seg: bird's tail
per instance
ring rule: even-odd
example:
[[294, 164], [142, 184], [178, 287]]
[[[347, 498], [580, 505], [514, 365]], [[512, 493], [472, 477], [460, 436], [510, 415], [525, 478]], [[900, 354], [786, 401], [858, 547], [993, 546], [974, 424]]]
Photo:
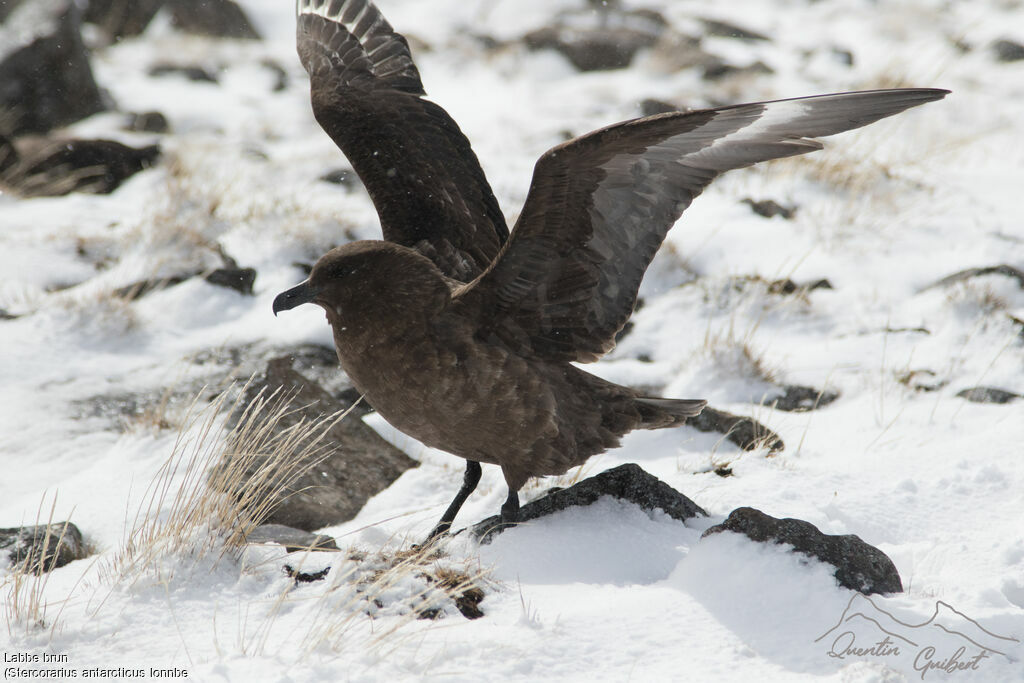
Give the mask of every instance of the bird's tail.
[[635, 400], [637, 406], [641, 413], [643, 421], [640, 427], [647, 429], [655, 429], [677, 425], [685, 422], [687, 418], [691, 418], [700, 414], [707, 402], [703, 400], [685, 399], [672, 399], [656, 397], [639, 397]]

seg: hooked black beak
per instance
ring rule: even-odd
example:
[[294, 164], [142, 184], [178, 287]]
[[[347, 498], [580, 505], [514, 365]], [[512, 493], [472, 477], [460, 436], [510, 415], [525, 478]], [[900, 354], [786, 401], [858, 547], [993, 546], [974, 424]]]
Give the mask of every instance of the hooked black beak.
[[312, 287], [308, 279], [294, 287], [279, 294], [275, 299], [273, 303], [273, 312], [275, 316], [281, 311], [290, 310], [302, 304], [308, 303], [312, 303], [320, 289]]

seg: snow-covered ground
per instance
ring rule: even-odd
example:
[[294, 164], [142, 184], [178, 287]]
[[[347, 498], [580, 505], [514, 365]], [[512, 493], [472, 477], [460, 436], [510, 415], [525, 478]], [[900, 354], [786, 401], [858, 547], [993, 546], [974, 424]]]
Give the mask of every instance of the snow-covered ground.
[[[355, 577], [373, 570], [352, 551], [392, 553], [428, 532], [461, 481], [462, 460], [421, 447], [372, 416], [369, 423], [422, 463], [370, 501], [353, 521], [327, 529], [346, 553], [307, 559], [303, 569], [331, 565], [327, 580], [295, 586], [283, 572], [284, 550], [252, 547], [239, 556], [197, 551], [216, 532], [200, 528], [138, 570], [126, 565], [125, 543], [153, 480], [174, 450], [190, 402], [207, 381], [222, 381], [224, 365], [195, 359], [235, 355], [243, 379], [272, 353], [303, 343], [332, 343], [321, 313], [311, 309], [274, 319], [271, 300], [304, 277], [293, 261], [309, 262], [345, 238], [378, 236], [376, 217], [367, 195], [316, 180], [346, 162], [311, 117], [306, 76], [294, 54], [292, 2], [251, 0], [243, 4], [267, 39], [246, 44], [181, 36], [159, 20], [143, 35], [95, 54], [96, 78], [125, 111], [160, 110], [171, 120], [162, 162], [111, 194], [23, 200], [0, 196], [0, 308], [21, 317], [0, 322], [0, 527], [71, 518], [95, 552], [31, 586], [46, 607], [42, 627], [13, 608], [12, 578], [3, 586], [8, 624], [0, 632], [3, 653], [60, 653], [81, 678], [88, 668], [186, 668], [194, 680], [657, 680], [1024, 681], [1024, 403], [970, 403], [956, 393], [982, 385], [1024, 394], [1024, 288], [998, 273], [936, 288], [931, 284], [962, 269], [1003, 264], [1024, 268], [1024, 62], [999, 63], [989, 46], [1000, 37], [1024, 41], [1024, 6], [1014, 0], [761, 0], [648, 2], [681, 30], [698, 30], [697, 17], [722, 18], [773, 37], [770, 43], [708, 37], [704, 47], [741, 66], [761, 60], [775, 72], [704, 82], [697, 70], [669, 71], [665, 54], [642, 53], [627, 70], [579, 74], [559, 55], [510, 47], [488, 53], [470, 32], [506, 40], [543, 25], [571, 0], [379, 0], [393, 26], [410, 35], [426, 88], [468, 135], [511, 222], [525, 197], [534, 160], [564, 137], [638, 115], [637, 102], [648, 97], [694, 106], [903, 85], [950, 88], [949, 98], [827, 141], [826, 151], [726, 175], [695, 202], [672, 232], [643, 284], [634, 330], [592, 371], [620, 382], [655, 387], [667, 396], [707, 398], [717, 408], [757, 418], [786, 440], [784, 452], [742, 451], [719, 436], [685, 428], [629, 435], [621, 448], [588, 461], [583, 475], [633, 461], [698, 502], [712, 517], [683, 524], [611, 499], [535, 521], [481, 547], [455, 536], [442, 562], [480, 576], [485, 617], [469, 621], [444, 602], [441, 620], [412, 619], [407, 599], [424, 590], [422, 577], [409, 570], [369, 589]], [[856, 534], [891, 556], [903, 579], [905, 593], [867, 600], [837, 586], [828, 566], [727, 533], [699, 541], [701, 532], [741, 505], [808, 521], [830, 534]], [[110, 295], [118, 286], [217, 263], [215, 245], [259, 273], [253, 298], [195, 279], [129, 303]], [[764, 405], [769, 380], [839, 391], [839, 400], [811, 412], [786, 413]], [[485, 466], [483, 480], [457, 520], [465, 524], [496, 513], [506, 493], [499, 470]], [[170, 59], [220, 68], [220, 85], [145, 76], [149, 64]], [[143, 144], [153, 136], [120, 132], [122, 115], [107, 112], [72, 126], [73, 133]], [[849, 607], [883, 624], [905, 623], [894, 643], [859, 652], [886, 636], [863, 618], [833, 629]], [[799, 207], [794, 220], [761, 218], [740, 200], [750, 197]], [[785, 296], [769, 292], [767, 283], [786, 277], [801, 285], [827, 277], [833, 288]], [[266, 57], [285, 67], [290, 85], [278, 93]], [[152, 396], [132, 419], [117, 416], [116, 405]], [[955, 655], [967, 670], [926, 668]], [[988, 653], [950, 633], [968, 628]], [[528, 484], [523, 498], [537, 497], [552, 481]], [[170, 496], [151, 517], [167, 519]]]

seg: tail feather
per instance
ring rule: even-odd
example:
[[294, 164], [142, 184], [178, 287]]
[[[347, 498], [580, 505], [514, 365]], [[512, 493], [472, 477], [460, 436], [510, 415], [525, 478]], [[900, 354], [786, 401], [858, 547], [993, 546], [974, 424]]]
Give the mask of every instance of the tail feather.
[[699, 415], [708, 402], [706, 400], [684, 399], [673, 399], [654, 397], [637, 397], [636, 403], [642, 415], [643, 421], [639, 428], [654, 429], [676, 425], [685, 422], [686, 418], [691, 418]]

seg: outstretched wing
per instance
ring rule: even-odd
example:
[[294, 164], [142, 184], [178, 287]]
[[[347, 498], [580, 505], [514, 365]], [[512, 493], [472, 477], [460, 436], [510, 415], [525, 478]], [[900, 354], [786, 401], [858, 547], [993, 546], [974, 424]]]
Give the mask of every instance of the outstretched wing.
[[442, 107], [422, 98], [425, 93], [405, 38], [394, 30], [369, 0], [298, 0], [297, 49], [302, 63], [310, 76], [312, 108], [319, 123], [347, 157], [370, 194], [379, 215], [385, 239], [419, 250], [436, 263], [445, 275], [467, 282], [487, 268], [509, 235], [502, 212], [466, 137]]
[[668, 113], [620, 123], [571, 140], [546, 152], [537, 162], [526, 202], [508, 243], [487, 272], [457, 294], [458, 305], [475, 308], [484, 338], [495, 336], [510, 347], [554, 360], [593, 361], [614, 347], [614, 337], [630, 316], [643, 274], [667, 233], [690, 203], [718, 174], [762, 161], [805, 153], [823, 147], [814, 137], [830, 135], [860, 127], [909, 108], [944, 97], [949, 91], [932, 89], [895, 89], [845, 93], [740, 105], [682, 113]]

